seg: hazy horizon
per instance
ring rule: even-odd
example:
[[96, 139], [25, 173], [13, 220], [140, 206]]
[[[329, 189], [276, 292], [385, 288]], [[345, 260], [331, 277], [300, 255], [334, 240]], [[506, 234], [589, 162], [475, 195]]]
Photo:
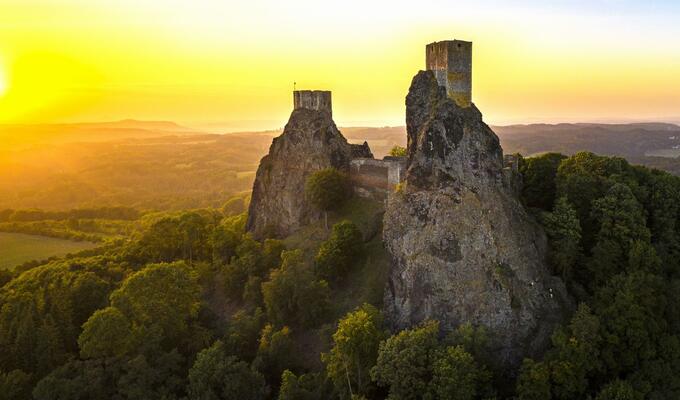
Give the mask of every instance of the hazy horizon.
[[[19, 122], [15, 123], [5, 122], [0, 123], [0, 126], [25, 125], [68, 125], [91, 124], [112, 124], [124, 122], [139, 123], [173, 123], [183, 128], [202, 133], [213, 133], [217, 134], [274, 132], [282, 130], [285, 126], [287, 119], [280, 121], [228, 121], [218, 122], [210, 121], [206, 122], [144, 119], [130, 118], [124, 118], [113, 120], [78, 120], [58, 122]], [[680, 117], [676, 118], [640, 119], [609, 119], [605, 118], [583, 119], [577, 118], [560, 120], [540, 119], [492, 122], [494, 121], [485, 121], [491, 126], [505, 127], [506, 126], [543, 124], [550, 125], [587, 123], [585, 124], [615, 124], [662, 123], [680, 125]], [[340, 128], [387, 128], [404, 127], [406, 122], [396, 123], [387, 123], [383, 121], [345, 121], [336, 119], [336, 125]]]
[[[585, 123], [600, 124], [624, 124], [647, 123], [664, 123], [680, 125], [680, 117], [639, 119], [612, 119], [606, 118], [580, 119], [576, 117], [569, 119], [564, 119], [554, 120], [547, 118], [539, 118], [528, 120], [503, 120], [496, 122], [492, 120], [485, 120], [485, 122], [492, 126], [502, 126], [521, 125], [544, 124], [554, 125], [563, 124]], [[267, 124], [268, 121], [233, 121], [215, 122], [171, 121], [183, 126], [205, 131], [219, 130], [223, 133], [236, 133], [252, 131], [255, 132], [280, 130], [284, 128], [287, 118], [277, 124], [275, 121], [269, 121], [272, 123]], [[394, 121], [350, 121], [334, 118], [336, 124], [340, 129], [344, 128], [369, 127], [373, 128], [390, 127], [401, 127], [405, 126], [405, 121], [398, 122]], [[114, 121], [87, 121], [90, 122], [116, 122]]]

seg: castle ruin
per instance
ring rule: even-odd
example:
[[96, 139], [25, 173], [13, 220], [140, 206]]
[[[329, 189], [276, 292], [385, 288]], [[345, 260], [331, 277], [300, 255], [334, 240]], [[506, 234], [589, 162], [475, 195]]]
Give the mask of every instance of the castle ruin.
[[[366, 142], [362, 145], [352, 145], [352, 159], [350, 163], [349, 176], [351, 180], [356, 194], [361, 197], [382, 201], [386, 199], [389, 193], [395, 190], [396, 185], [400, 183], [405, 173], [406, 163], [406, 157], [386, 157], [381, 160], [373, 158]], [[331, 91], [313, 90], [297, 90], [293, 92], [294, 104], [294, 110], [301, 109], [307, 109], [328, 112], [332, 117], [332, 110]]]
[[[472, 63], [472, 42], [457, 40], [448, 40], [426, 44], [426, 69], [433, 72], [439, 86], [446, 88], [447, 96], [455, 102], [458, 106], [466, 108], [472, 105], [471, 91]], [[355, 154], [350, 162], [349, 174], [356, 194], [360, 196], [377, 200], [386, 200], [388, 196], [404, 178], [407, 162], [406, 157], [386, 157], [381, 160]], [[293, 92], [294, 102], [294, 109], [306, 109], [324, 111], [332, 116], [331, 91], [313, 90], [297, 90]], [[370, 152], [368, 145], [364, 143], [361, 153]], [[353, 149], [359, 146], [353, 144]]]
[[371, 158], [354, 158], [350, 164], [350, 177], [356, 194], [361, 197], [377, 200], [386, 200], [389, 194], [395, 190], [397, 185], [402, 182], [405, 175], [407, 162], [406, 157], [385, 156], [382, 160]]
[[293, 92], [294, 102], [294, 110], [303, 108], [306, 109], [321, 111], [327, 111], [332, 117], [332, 112], [331, 91], [311, 90], [297, 90]]
[[458, 106], [463, 107], [469, 107], [472, 103], [471, 99], [472, 77], [472, 42], [456, 40], [446, 40], [448, 41], [435, 42], [431, 43], [426, 46], [426, 68], [434, 73], [436, 79], [439, 85], [446, 88], [448, 97], [455, 101]]
[[[348, 174], [356, 195], [378, 201], [387, 201], [390, 196], [405, 179], [409, 162], [406, 157], [385, 157], [381, 159], [375, 159], [367, 143], [359, 144], [348, 143], [332, 120], [332, 98], [330, 90], [293, 90], [293, 111], [282, 135], [274, 139], [269, 154], [262, 159], [255, 179], [247, 226], [247, 230], [257, 237], [262, 237], [264, 231], [271, 230], [283, 238], [316, 218], [314, 209], [308, 205], [301, 193], [304, 189], [305, 180], [309, 174], [324, 168], [333, 167]], [[469, 112], [471, 104], [471, 93], [472, 43], [458, 40], [429, 43], [426, 47], [426, 69], [432, 72], [435, 82], [446, 90], [446, 97]], [[510, 185], [515, 186], [513, 178], [516, 174], [508, 167], [506, 174]]]

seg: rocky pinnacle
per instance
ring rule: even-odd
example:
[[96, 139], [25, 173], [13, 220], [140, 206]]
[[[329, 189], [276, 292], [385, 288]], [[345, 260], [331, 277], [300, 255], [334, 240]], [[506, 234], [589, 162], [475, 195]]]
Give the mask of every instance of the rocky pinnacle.
[[503, 154], [497, 136], [482, 120], [482, 115], [475, 106], [461, 108], [447, 96], [445, 88], [438, 85], [432, 71], [421, 71], [413, 79], [406, 101], [408, 144], [408, 164], [405, 183], [399, 191], [390, 196], [385, 216], [383, 238], [393, 263], [385, 298], [387, 316], [396, 330], [409, 327], [429, 319], [439, 320], [443, 330], [450, 331], [464, 323], [487, 327], [492, 337], [492, 345], [500, 365], [517, 366], [525, 356], [539, 354], [547, 345], [552, 332], [571, 306], [563, 282], [550, 274], [546, 261], [546, 238], [539, 225], [529, 216], [516, 196], [512, 183], [503, 167]]

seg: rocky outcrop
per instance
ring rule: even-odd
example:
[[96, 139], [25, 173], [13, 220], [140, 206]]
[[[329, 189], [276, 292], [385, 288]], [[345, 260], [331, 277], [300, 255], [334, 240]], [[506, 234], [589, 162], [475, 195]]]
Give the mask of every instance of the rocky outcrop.
[[367, 142], [365, 140], [362, 144], [350, 144], [351, 154], [352, 158], [373, 158], [373, 155]]
[[407, 99], [408, 162], [405, 183], [398, 192], [390, 196], [384, 220], [384, 242], [392, 260], [392, 269], [385, 297], [388, 318], [396, 329], [408, 327], [428, 319], [438, 319], [445, 330], [452, 330], [464, 322], [487, 327], [492, 336], [492, 343], [500, 364], [516, 366], [524, 356], [535, 354], [545, 347], [555, 326], [571, 305], [561, 280], [551, 275], [545, 263], [546, 241], [544, 233], [526, 212], [518, 200], [507, 170], [503, 171], [503, 154], [497, 136], [482, 120], [481, 112], [473, 105], [462, 109], [447, 97], [445, 89], [439, 86], [431, 71], [422, 71], [414, 77]]
[[286, 237], [301, 227], [320, 218], [320, 212], [306, 200], [304, 193], [305, 182], [309, 175], [319, 170], [331, 167], [348, 172], [351, 159], [355, 157], [372, 157], [368, 144], [351, 146], [341, 134], [327, 111], [298, 108], [293, 111], [282, 135], [274, 139], [268, 154], [260, 162], [253, 188], [246, 229], [259, 239], [266, 237]]

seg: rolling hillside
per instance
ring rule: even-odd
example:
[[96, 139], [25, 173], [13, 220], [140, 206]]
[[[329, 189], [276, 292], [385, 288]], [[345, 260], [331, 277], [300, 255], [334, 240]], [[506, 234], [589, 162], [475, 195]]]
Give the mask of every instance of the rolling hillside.
[[[175, 209], [218, 206], [235, 194], [251, 190], [255, 171], [261, 157], [265, 155], [277, 131], [211, 134], [192, 131], [171, 122], [143, 122], [130, 120], [113, 123], [21, 126], [46, 141], [26, 148], [8, 146], [0, 150], [0, 208], [37, 208], [56, 210], [96, 206], [131, 206], [143, 209]], [[492, 127], [500, 138], [505, 153], [519, 153], [529, 155], [552, 151], [570, 154], [580, 151], [591, 151], [599, 154], [622, 156], [632, 162], [662, 169], [680, 175], [680, 134], [680, 126], [660, 123], [614, 125], [598, 124], [517, 125]], [[351, 143], [368, 142], [375, 157], [382, 159], [394, 145], [406, 146], [405, 127], [349, 127], [340, 129]], [[20, 136], [12, 136], [10, 126], [0, 126], [0, 136], [13, 137], [17, 142]]]

